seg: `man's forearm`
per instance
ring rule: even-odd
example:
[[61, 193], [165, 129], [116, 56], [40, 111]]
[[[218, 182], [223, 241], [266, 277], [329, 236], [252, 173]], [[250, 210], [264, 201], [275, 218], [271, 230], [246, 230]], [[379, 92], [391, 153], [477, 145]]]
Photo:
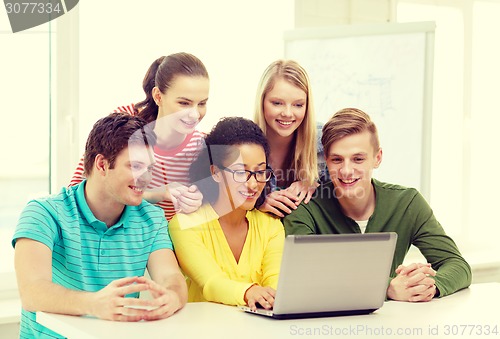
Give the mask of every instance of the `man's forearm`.
[[174, 273], [168, 277], [160, 284], [166, 288], [176, 293], [179, 297], [182, 307], [187, 303], [188, 296], [187, 287], [185, 279], [183, 275], [179, 273]]
[[87, 292], [71, 290], [49, 281], [38, 280], [32, 282], [28, 285], [20, 288], [20, 292], [23, 308], [28, 311], [34, 312], [39, 311], [44, 311], [54, 313], [74, 315], [84, 315], [91, 314], [92, 296], [92, 292]]

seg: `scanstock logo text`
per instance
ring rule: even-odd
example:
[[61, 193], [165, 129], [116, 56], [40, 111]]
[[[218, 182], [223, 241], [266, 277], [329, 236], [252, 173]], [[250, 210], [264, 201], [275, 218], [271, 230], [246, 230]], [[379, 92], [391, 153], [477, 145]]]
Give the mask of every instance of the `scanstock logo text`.
[[5, 8], [10, 22], [11, 28], [13, 33], [26, 30], [48, 22], [63, 15], [73, 9], [78, 4], [79, 0], [51, 0], [37, 1], [15, 0], [4, 0]]

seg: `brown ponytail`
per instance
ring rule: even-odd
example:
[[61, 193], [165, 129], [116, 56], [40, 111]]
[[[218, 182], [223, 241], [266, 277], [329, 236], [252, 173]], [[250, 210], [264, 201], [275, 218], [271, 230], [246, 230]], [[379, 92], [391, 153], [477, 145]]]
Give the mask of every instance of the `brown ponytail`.
[[136, 115], [138, 115], [144, 119], [149, 122], [155, 121], [158, 114], [158, 107], [155, 102], [152, 95], [152, 91], [155, 86], [155, 79], [158, 68], [165, 58], [165, 56], [162, 56], [154, 61], [150, 66], [147, 71], [144, 77], [142, 86], [144, 91], [146, 95], [145, 99], [135, 104]]

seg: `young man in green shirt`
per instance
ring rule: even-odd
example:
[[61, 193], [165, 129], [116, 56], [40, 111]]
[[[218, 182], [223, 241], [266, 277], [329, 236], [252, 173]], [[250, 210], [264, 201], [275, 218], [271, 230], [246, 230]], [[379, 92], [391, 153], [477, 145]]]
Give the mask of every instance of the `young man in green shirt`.
[[[381, 182], [372, 178], [372, 171], [380, 165], [382, 157], [376, 126], [367, 114], [358, 109], [346, 108], [336, 113], [323, 127], [322, 143], [324, 148], [326, 163], [331, 180], [323, 182], [317, 189], [315, 196], [308, 204], [302, 204], [294, 211], [284, 218], [285, 234], [332, 234], [351, 233], [396, 232], [398, 237], [387, 295], [389, 299], [404, 301], [428, 301], [435, 297], [448, 295], [470, 285], [472, 276], [470, 267], [461, 255], [454, 241], [447, 235], [433, 214], [432, 210], [421, 194], [415, 189]], [[427, 260], [426, 264], [414, 263], [406, 266], [402, 265], [405, 256], [412, 244], [418, 248]]]

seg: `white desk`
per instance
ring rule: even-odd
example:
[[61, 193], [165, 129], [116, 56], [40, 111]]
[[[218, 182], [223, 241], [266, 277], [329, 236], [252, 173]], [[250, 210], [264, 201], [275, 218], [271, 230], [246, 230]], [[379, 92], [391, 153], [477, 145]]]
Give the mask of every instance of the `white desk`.
[[[347, 337], [368, 338], [372, 337], [383, 338], [391, 337], [398, 338], [500, 338], [500, 317], [498, 309], [500, 302], [500, 283], [474, 284], [473, 286], [450, 296], [424, 303], [387, 302], [377, 311], [370, 315], [290, 320], [275, 320], [243, 312], [234, 307], [211, 303], [188, 303], [186, 307], [170, 318], [158, 321], [131, 323], [112, 322], [92, 318], [60, 315], [41, 312], [37, 313], [38, 322], [70, 338], [224, 338], [274, 338]], [[486, 334], [488, 325], [490, 335]]]

